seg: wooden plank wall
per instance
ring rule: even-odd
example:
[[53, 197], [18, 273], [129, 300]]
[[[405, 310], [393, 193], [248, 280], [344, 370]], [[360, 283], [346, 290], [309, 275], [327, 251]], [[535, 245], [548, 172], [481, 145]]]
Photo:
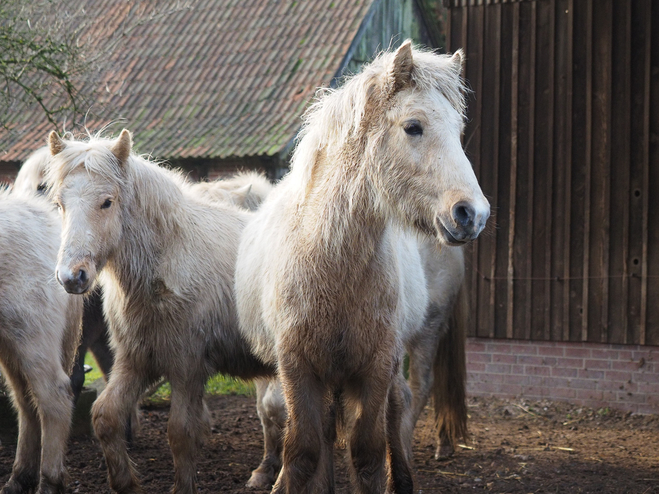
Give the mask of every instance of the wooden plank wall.
[[447, 42], [449, 52], [462, 46], [467, 56], [465, 75], [472, 90], [464, 144], [484, 191], [493, 206], [493, 215], [485, 234], [468, 251], [468, 280], [473, 308], [470, 335], [485, 337], [659, 345], [659, 94], [659, 3], [651, 0], [454, 0], [449, 10]]

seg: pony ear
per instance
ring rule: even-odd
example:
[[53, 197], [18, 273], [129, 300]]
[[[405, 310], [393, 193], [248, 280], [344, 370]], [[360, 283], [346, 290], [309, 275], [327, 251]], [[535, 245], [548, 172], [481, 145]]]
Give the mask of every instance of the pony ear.
[[392, 96], [401, 90], [407, 87], [411, 84], [411, 75], [414, 64], [412, 52], [412, 44], [411, 40], [406, 40], [398, 49], [395, 54], [391, 70], [390, 71], [388, 84], [389, 86], [389, 96]]
[[56, 131], [51, 131], [48, 138], [49, 147], [51, 155], [54, 156], [60, 153], [65, 147], [65, 143], [59, 136]]
[[455, 52], [450, 59], [451, 66], [458, 76], [460, 76], [462, 72], [464, 64], [465, 58], [463, 50], [460, 48]]
[[111, 149], [111, 151], [117, 159], [121, 164], [125, 163], [129, 156], [131, 152], [132, 148], [132, 138], [131, 134], [127, 129], [123, 129], [117, 141]]

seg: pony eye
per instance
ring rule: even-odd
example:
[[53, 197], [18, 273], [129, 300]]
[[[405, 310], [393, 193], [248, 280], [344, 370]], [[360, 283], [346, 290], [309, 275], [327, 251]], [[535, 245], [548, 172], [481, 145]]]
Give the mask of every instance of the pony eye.
[[112, 200], [108, 199], [107, 198], [101, 206], [101, 209], [105, 209], [109, 208], [112, 204]]
[[423, 129], [419, 121], [411, 121], [409, 122], [408, 122], [404, 125], [404, 129], [407, 134], [413, 136], [419, 136], [423, 134]]

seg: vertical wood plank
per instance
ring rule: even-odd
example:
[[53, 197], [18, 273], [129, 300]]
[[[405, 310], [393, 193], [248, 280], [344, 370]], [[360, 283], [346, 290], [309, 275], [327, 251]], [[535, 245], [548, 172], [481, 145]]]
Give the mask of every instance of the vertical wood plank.
[[648, 178], [647, 185], [648, 201], [644, 208], [645, 227], [643, 233], [643, 276], [642, 299], [643, 305], [640, 340], [641, 344], [655, 345], [659, 344], [659, 304], [653, 302], [659, 298], [659, 227], [659, 193], [657, 189], [659, 184], [659, 7], [656, 1], [650, 3], [651, 13], [651, 24], [648, 38], [651, 38], [646, 74], [648, 86], [646, 97], [648, 104], [647, 122], [643, 125], [647, 128], [647, 159], [644, 163], [644, 173], [647, 169]]
[[511, 309], [512, 300], [509, 296], [509, 283], [508, 278], [509, 268], [508, 255], [511, 238], [514, 234], [511, 229], [514, 224], [514, 198], [511, 194], [511, 185], [513, 181], [513, 161], [511, 152], [513, 107], [512, 85], [514, 49], [513, 51], [514, 11], [512, 4], [501, 4], [500, 9], [500, 31], [502, 35], [500, 39], [499, 58], [499, 119], [497, 178], [497, 221], [496, 250], [493, 259], [495, 263], [495, 275], [494, 292], [496, 304], [494, 314], [495, 337], [506, 338], [508, 334], [508, 314]]
[[592, 223], [590, 244], [591, 246], [590, 273], [593, 278], [590, 287], [588, 333], [588, 341], [607, 342], [608, 308], [609, 242], [610, 228], [609, 211], [610, 207], [611, 97], [611, 58], [613, 22], [612, 17], [612, 0], [601, 0], [593, 10], [593, 55], [592, 152], [592, 165], [593, 169], [592, 180], [591, 215]]
[[495, 285], [497, 237], [500, 231], [492, 227], [499, 222], [497, 195], [498, 174], [498, 154], [500, 121], [499, 117], [500, 99], [500, 71], [501, 5], [495, 4], [484, 7], [484, 30], [483, 63], [482, 103], [487, 109], [482, 116], [482, 125], [488, 132], [481, 132], [480, 175], [481, 186], [495, 208], [495, 215], [490, 221], [488, 227], [491, 233], [481, 237], [478, 246], [479, 264], [481, 271], [487, 278], [479, 291], [479, 300], [489, 302], [487, 306], [478, 308], [483, 310], [480, 320], [482, 333], [491, 338], [495, 337], [495, 317], [496, 295]]
[[533, 277], [537, 279], [533, 284], [533, 294], [532, 298], [534, 327], [533, 327], [532, 339], [546, 340], [550, 338], [550, 301], [551, 295], [550, 286], [551, 266], [552, 196], [553, 186], [552, 181], [554, 94], [554, 67], [555, 63], [554, 42], [554, 28], [555, 0], [537, 3], [537, 54], [535, 98], [536, 102], [534, 187], [535, 191], [533, 264], [534, 268]]
[[627, 318], [628, 322], [625, 343], [640, 343], [641, 328], [645, 321], [645, 310], [643, 293], [644, 275], [647, 259], [644, 253], [646, 238], [642, 233], [646, 226], [647, 218], [646, 214], [648, 198], [647, 193], [648, 176], [647, 171], [649, 128], [649, 113], [651, 26], [651, 11], [650, 0], [639, 0], [632, 3], [631, 12], [630, 68], [631, 75], [630, 88], [630, 129], [629, 133], [630, 149], [629, 227], [631, 234], [629, 240], [628, 265], [629, 276], [628, 287], [629, 292]]
[[628, 279], [630, 175], [630, 102], [631, 20], [631, 2], [613, 2], [612, 60], [611, 103], [611, 152], [610, 157], [611, 169], [610, 189], [611, 193], [610, 208], [610, 233], [609, 238], [610, 260], [608, 285], [609, 289], [608, 324], [606, 342], [611, 343], [626, 343], [628, 315], [627, 309], [628, 297]]
[[[468, 82], [473, 92], [469, 102], [468, 115], [468, 121], [464, 139], [466, 153], [473, 165], [476, 176], [481, 180], [481, 171], [480, 155], [482, 126], [481, 119], [483, 104], [482, 90], [483, 80], [483, 41], [484, 7], [472, 7], [468, 9], [467, 20], [468, 43], [469, 50], [466, 65], [466, 71]], [[481, 266], [479, 254], [482, 238], [471, 245], [471, 298], [475, 309], [472, 315], [472, 323], [475, 336], [489, 337], [489, 328], [484, 328], [481, 316], [489, 301], [489, 297], [483, 298], [483, 285], [488, 284], [480, 270]], [[493, 219], [490, 219], [488, 223], [492, 223]]]
[[515, 238], [517, 223], [516, 224], [517, 196], [518, 114], [519, 72], [519, 33], [520, 11], [519, 2], [512, 5], [512, 26], [511, 33], [512, 39], [511, 72], [511, 99], [510, 104], [511, 108], [510, 121], [510, 186], [509, 195], [510, 199], [509, 212], [510, 210], [508, 241], [507, 272], [507, 293], [506, 338], [514, 338], [514, 315], [516, 307], [514, 293], [514, 281], [515, 271], [514, 266]]
[[582, 322], [581, 341], [588, 341], [590, 274], [590, 248], [591, 214], [590, 201], [591, 203], [592, 127], [592, 76], [593, 64], [592, 60], [593, 30], [593, 0], [586, 0], [585, 25], [584, 33], [585, 37], [585, 119], [584, 194], [584, 226], [583, 257]]
[[569, 279], [570, 275], [571, 248], [570, 247], [572, 226], [571, 222], [572, 196], [572, 131], [573, 69], [574, 27], [574, 0], [567, 0], [567, 18], [566, 53], [565, 68], [566, 72], [564, 109], [565, 115], [563, 120], [565, 127], [565, 146], [562, 154], [565, 160], [565, 177], [566, 187], [565, 196], [564, 237], [563, 254], [564, 258], [563, 273], [563, 296], [562, 341], [570, 341], [570, 306], [571, 296]]
[[551, 161], [553, 190], [551, 203], [552, 217], [552, 226], [550, 240], [552, 255], [550, 261], [551, 265], [550, 298], [550, 340], [563, 340], [564, 324], [564, 316], [568, 311], [564, 297], [567, 283], [564, 279], [565, 268], [569, 263], [569, 246], [570, 154], [568, 147], [571, 115], [568, 109], [570, 100], [568, 92], [568, 80], [570, 71], [569, 48], [568, 38], [570, 37], [569, 25], [572, 14], [569, 7], [569, 0], [556, 0], [555, 19], [554, 29], [551, 33], [555, 56], [553, 139], [551, 143], [553, 156]]
[[517, 132], [519, 136], [517, 144], [517, 180], [520, 186], [516, 188], [516, 204], [517, 208], [514, 243], [515, 283], [516, 288], [513, 293], [515, 311], [513, 316], [514, 338], [531, 339], [532, 291], [532, 262], [534, 226], [533, 222], [534, 200], [533, 178], [534, 162], [534, 133], [535, 85], [536, 23], [536, 2], [519, 3], [519, 53], [518, 76], [519, 80], [517, 106]]

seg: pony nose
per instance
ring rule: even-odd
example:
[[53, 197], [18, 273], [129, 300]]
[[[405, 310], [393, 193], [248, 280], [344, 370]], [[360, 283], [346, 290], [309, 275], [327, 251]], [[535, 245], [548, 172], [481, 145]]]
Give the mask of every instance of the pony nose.
[[452, 217], [456, 224], [466, 230], [473, 230], [476, 214], [475, 210], [472, 205], [464, 201], [460, 201], [453, 206], [452, 211]]
[[68, 293], [77, 294], [85, 293], [89, 287], [89, 277], [87, 272], [84, 268], [79, 268], [73, 271], [71, 271], [58, 269], [56, 274], [58, 281]]

